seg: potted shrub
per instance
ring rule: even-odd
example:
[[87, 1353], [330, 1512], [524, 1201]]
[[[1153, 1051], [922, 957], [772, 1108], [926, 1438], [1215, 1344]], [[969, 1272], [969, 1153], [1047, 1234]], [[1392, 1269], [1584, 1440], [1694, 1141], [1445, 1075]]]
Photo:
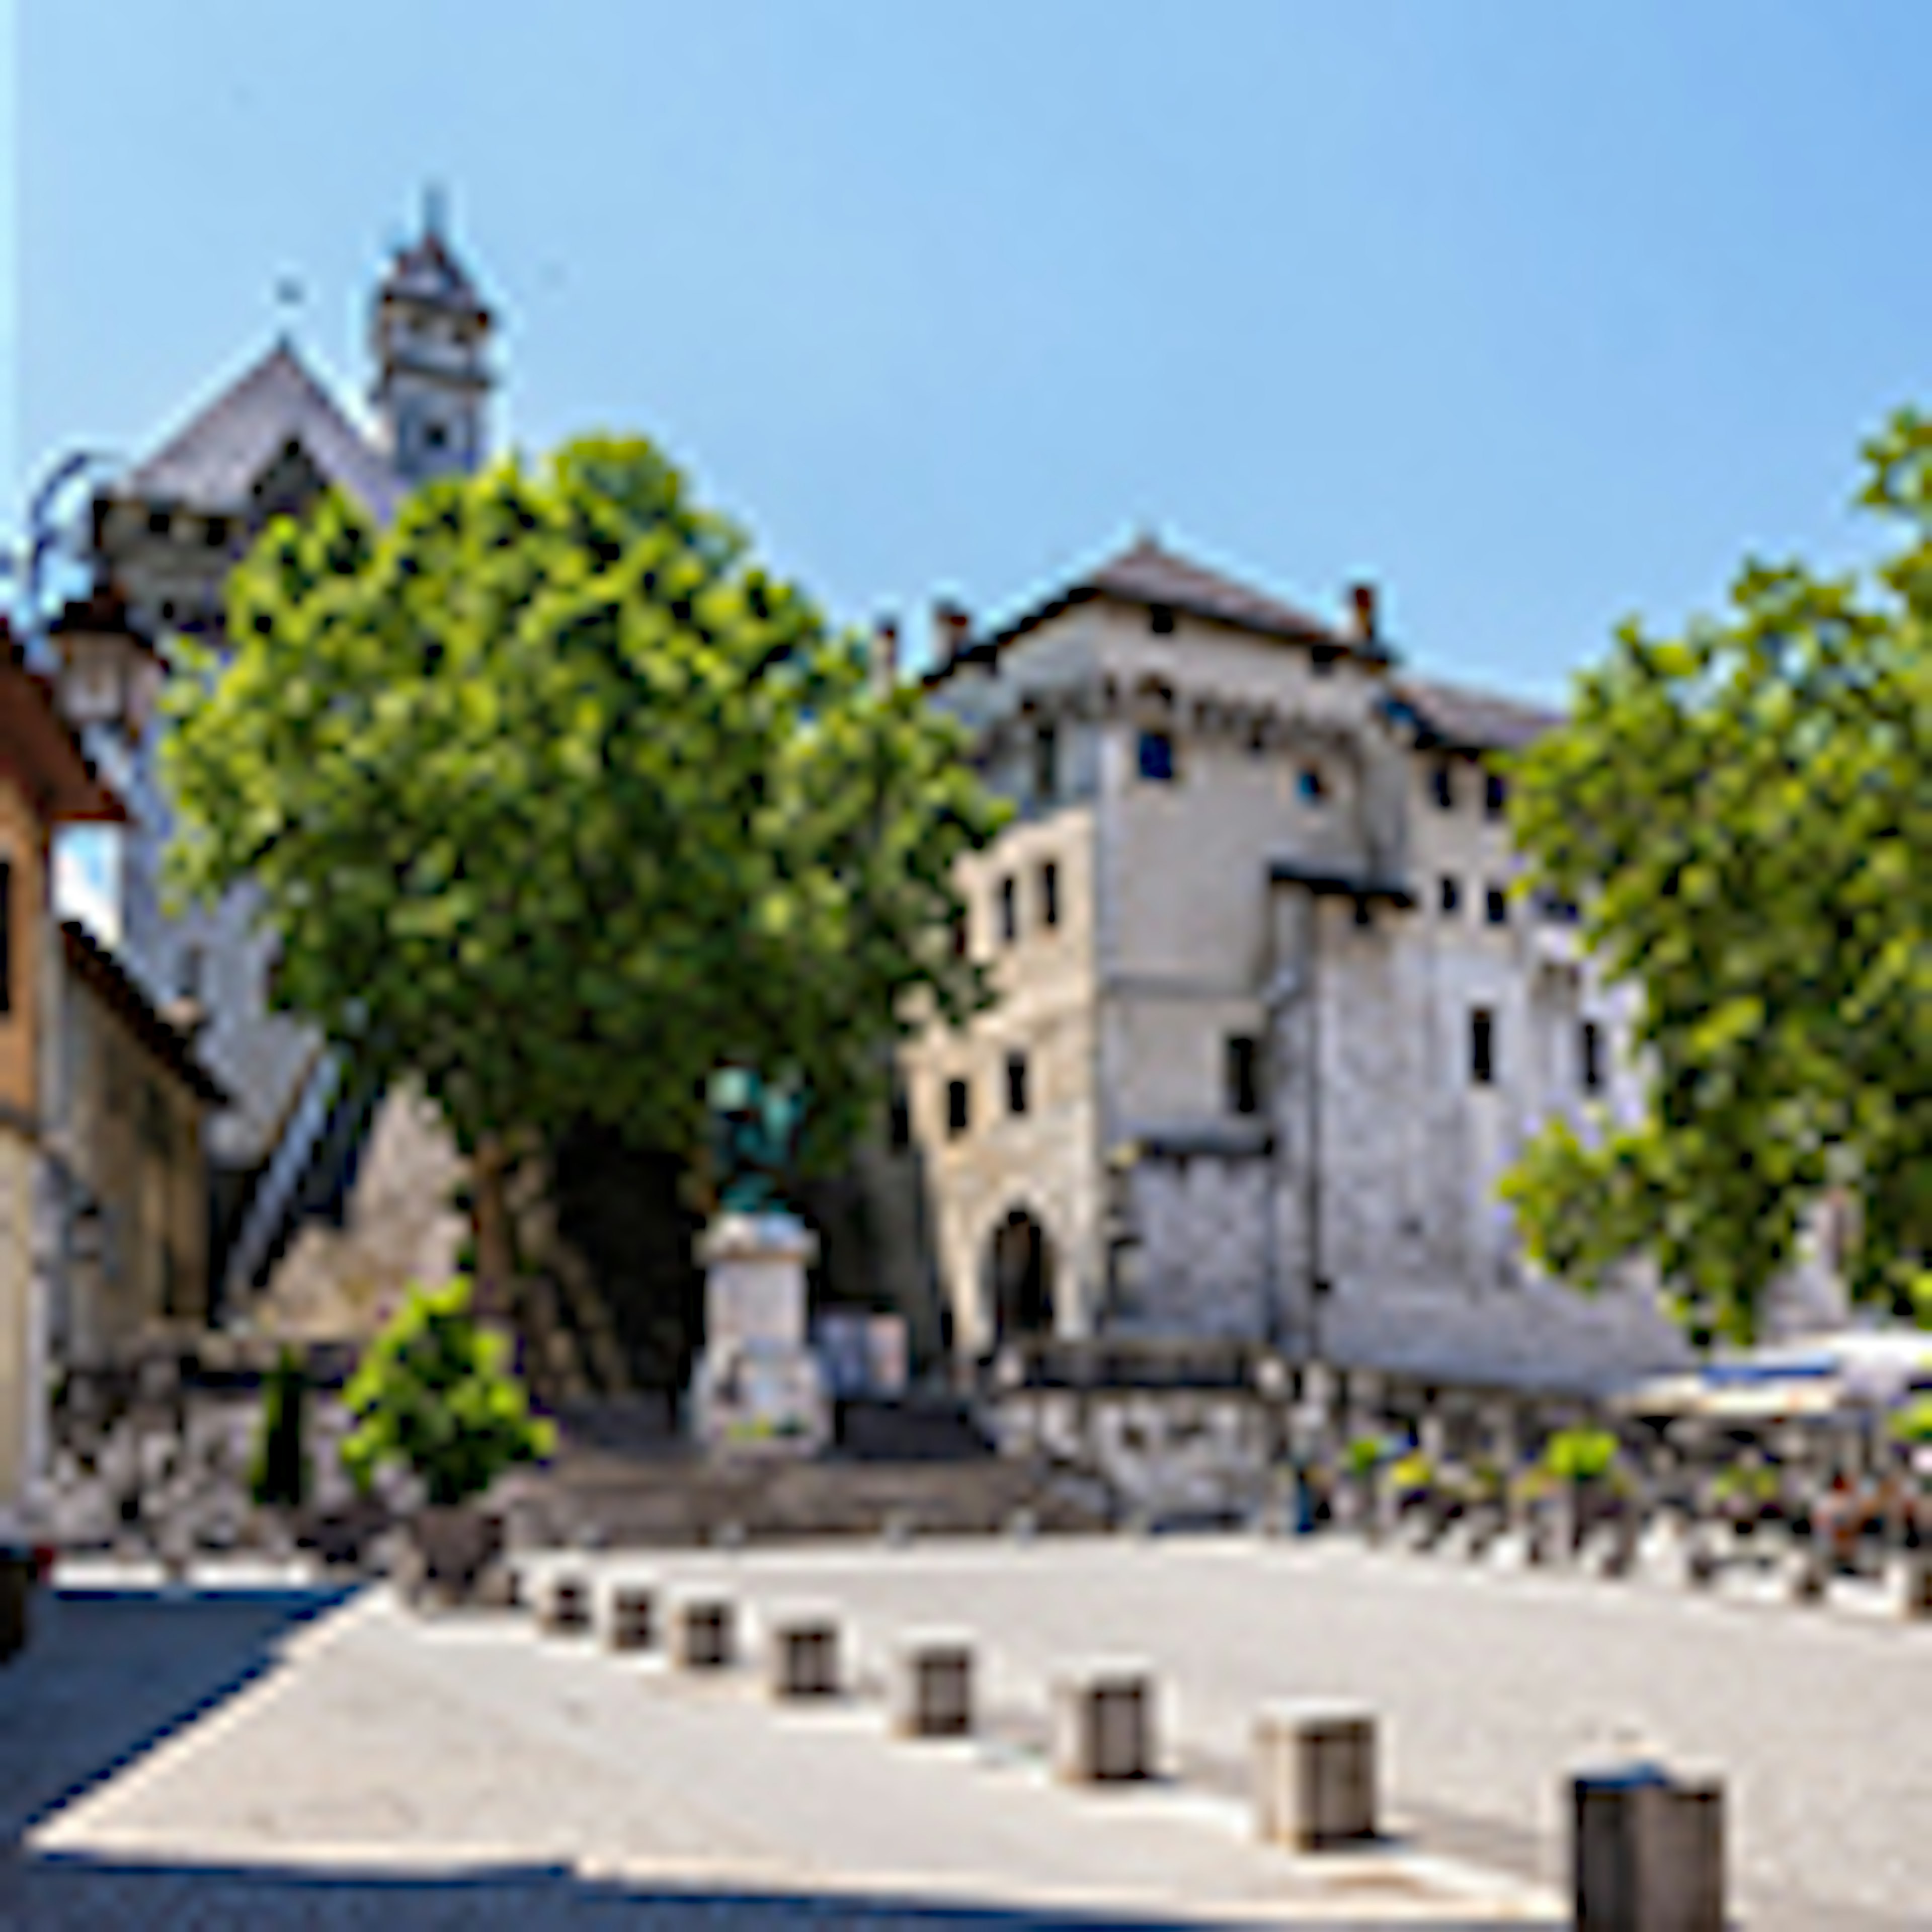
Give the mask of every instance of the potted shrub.
[[466, 1597], [502, 1546], [502, 1520], [477, 1508], [478, 1501], [510, 1467], [547, 1458], [554, 1448], [554, 1427], [531, 1414], [526, 1391], [510, 1368], [508, 1338], [478, 1322], [470, 1312], [471, 1282], [460, 1276], [440, 1289], [412, 1284], [403, 1304], [366, 1352], [344, 1395], [356, 1425], [342, 1446], [343, 1463], [360, 1491], [367, 1494], [380, 1470], [400, 1470], [416, 1478], [425, 1498], [409, 1526], [422, 1582], [449, 1597]]
[[1594, 1520], [1603, 1514], [1612, 1492], [1612, 1479], [1618, 1465], [1618, 1444], [1615, 1434], [1606, 1430], [1580, 1426], [1558, 1431], [1551, 1438], [1545, 1450], [1544, 1464], [1558, 1496], [1568, 1505], [1568, 1541], [1571, 1550], [1578, 1546]]

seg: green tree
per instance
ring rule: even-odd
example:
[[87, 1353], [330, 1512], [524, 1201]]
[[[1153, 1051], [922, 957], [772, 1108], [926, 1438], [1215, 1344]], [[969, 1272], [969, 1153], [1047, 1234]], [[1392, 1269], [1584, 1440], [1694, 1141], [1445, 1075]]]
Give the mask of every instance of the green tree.
[[1670, 640], [1625, 626], [1607, 662], [1580, 678], [1571, 718], [1516, 760], [1513, 825], [1538, 884], [1585, 905], [1585, 942], [1641, 997], [1636, 1040], [1651, 1099], [1636, 1126], [1552, 1126], [1531, 1144], [1504, 1185], [1532, 1253], [1552, 1271], [1588, 1286], [1638, 1250], [1658, 1260], [1679, 1318], [1696, 1336], [1754, 1337], [1769, 1281], [1792, 1259], [1802, 1214], [1829, 1186], [1852, 1189], [1861, 1208], [1852, 1286], [1857, 1299], [1932, 1321], [1920, 1275], [1932, 1233], [1932, 422], [1904, 412], [1865, 448], [1870, 477], [1859, 501], [1898, 531], [1897, 544], [1874, 570], [1828, 578], [1798, 566], [1748, 565], [1733, 584], [1730, 613]]
[[832, 632], [806, 595], [758, 567], [736, 528], [692, 504], [680, 473], [644, 441], [582, 440], [530, 474], [517, 462], [424, 488], [381, 532], [340, 494], [268, 529], [230, 580], [227, 662], [202, 652], [175, 690], [164, 766], [177, 820], [170, 877], [177, 892], [207, 899], [249, 880], [280, 946], [274, 1004], [315, 1022], [375, 1081], [413, 1076], [439, 1103], [472, 1169], [479, 1306], [503, 1313], [513, 1274], [504, 1184], [513, 1163], [585, 1118], [620, 1126], [640, 1144], [700, 1156], [705, 1078], [728, 1058], [804, 1080], [812, 1100], [798, 1157], [806, 1172], [833, 1165], [880, 1094], [886, 1042], [924, 1005], [957, 1022], [988, 998], [982, 972], [950, 948], [954, 860], [990, 841], [1003, 819], [964, 760], [964, 735], [906, 688], [874, 679], [860, 638]]

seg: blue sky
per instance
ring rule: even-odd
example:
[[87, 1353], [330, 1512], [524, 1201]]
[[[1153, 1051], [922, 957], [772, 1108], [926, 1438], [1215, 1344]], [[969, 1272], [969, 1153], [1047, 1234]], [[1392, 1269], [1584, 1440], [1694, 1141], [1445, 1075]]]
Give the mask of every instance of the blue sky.
[[505, 319], [500, 435], [531, 451], [592, 428], [652, 434], [842, 620], [896, 610], [914, 626], [939, 592], [997, 614], [1150, 526], [1175, 544], [1332, 613], [1353, 576], [1379, 580], [1392, 636], [1419, 668], [1550, 697], [1630, 612], [1666, 626], [1712, 603], [1746, 552], [1845, 560], [1862, 541], [1847, 512], [1858, 441], [1896, 404], [1928, 399], [1932, 260], [1920, 244], [1932, 10], [1918, 4], [1489, 4], [1054, 0], [400, 0], [268, 8], [254, 0], [21, 0], [16, 82], [16, 388], [0, 433], [9, 516], [55, 457], [78, 442], [139, 454], [272, 338], [278, 277], [302, 278], [303, 346], [345, 388], [364, 382], [364, 302], [386, 245], [414, 220], [425, 181], [448, 184], [456, 237]]

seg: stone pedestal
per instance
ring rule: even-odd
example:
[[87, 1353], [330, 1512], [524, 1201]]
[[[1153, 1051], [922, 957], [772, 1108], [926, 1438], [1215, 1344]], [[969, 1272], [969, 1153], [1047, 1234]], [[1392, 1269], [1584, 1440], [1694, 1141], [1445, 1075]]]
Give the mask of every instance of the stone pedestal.
[[1263, 1840], [1308, 1852], [1371, 1839], [1377, 1834], [1375, 1724], [1372, 1712], [1353, 1705], [1289, 1702], [1268, 1706], [1258, 1714], [1254, 1730], [1257, 1829]]
[[736, 1652], [736, 1604], [729, 1594], [710, 1588], [690, 1588], [674, 1594], [667, 1608], [667, 1645], [670, 1661], [675, 1668], [690, 1672], [728, 1670], [735, 1661]]
[[973, 1652], [971, 1639], [961, 1634], [933, 1631], [909, 1634], [900, 1640], [892, 1652], [889, 1693], [889, 1720], [893, 1734], [906, 1738], [958, 1737], [971, 1734], [974, 1726]]
[[767, 1624], [767, 1688], [772, 1698], [783, 1701], [830, 1698], [839, 1695], [842, 1688], [839, 1626], [836, 1615], [828, 1610], [796, 1606], [774, 1612]]
[[1653, 1764], [1636, 1764], [1580, 1773], [1573, 1780], [1572, 1870], [1575, 1932], [1725, 1932], [1725, 1899], [1722, 1785], [1714, 1776], [1674, 1777]]
[[626, 1578], [613, 1580], [608, 1588], [604, 1607], [604, 1636], [608, 1648], [625, 1652], [650, 1648], [656, 1640], [658, 1586], [648, 1579]]
[[696, 1438], [714, 1453], [803, 1455], [818, 1454], [831, 1438], [830, 1406], [822, 1369], [806, 1342], [806, 1268], [817, 1252], [816, 1238], [794, 1216], [779, 1214], [722, 1216], [701, 1238], [698, 1253], [706, 1270], [706, 1345], [694, 1375], [690, 1400], [691, 1421]]
[[1150, 1667], [1138, 1661], [1092, 1662], [1066, 1667], [1055, 1676], [1053, 1688], [1052, 1762], [1054, 1775], [1064, 1782], [1082, 1785], [1145, 1780], [1154, 1774], [1154, 1683]]

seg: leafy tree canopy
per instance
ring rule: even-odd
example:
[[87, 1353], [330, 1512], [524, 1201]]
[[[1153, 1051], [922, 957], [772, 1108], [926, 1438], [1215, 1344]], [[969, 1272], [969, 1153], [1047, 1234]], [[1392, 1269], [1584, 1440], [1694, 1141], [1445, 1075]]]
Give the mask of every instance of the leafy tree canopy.
[[1932, 422], [1904, 412], [1868, 446], [1862, 505], [1888, 521], [1898, 541], [1876, 569], [1836, 578], [1751, 562], [1735, 581], [1729, 614], [1666, 639], [1624, 626], [1606, 663], [1581, 678], [1571, 719], [1517, 760], [1513, 823], [1535, 880], [1586, 907], [1585, 942], [1642, 997], [1636, 1037], [1652, 1097], [1640, 1124], [1551, 1127], [1532, 1144], [1504, 1185], [1533, 1254], [1554, 1272], [1588, 1284], [1633, 1252], [1652, 1254], [1694, 1334], [1752, 1339], [1769, 1282], [1792, 1258], [1801, 1214], [1829, 1186], [1846, 1186], [1858, 1204], [1854, 1296], [1932, 1322], [1922, 1266], [1932, 1242]]
[[987, 998], [982, 974], [950, 948], [954, 859], [989, 842], [1002, 820], [962, 758], [963, 735], [907, 688], [880, 688], [856, 636], [835, 634], [805, 593], [759, 568], [736, 528], [692, 503], [680, 473], [646, 442], [590, 440], [568, 445], [532, 474], [514, 461], [418, 491], [382, 532], [340, 494], [269, 529], [230, 579], [227, 660], [202, 652], [173, 692], [164, 766], [177, 820], [169, 876], [177, 893], [207, 899], [248, 880], [280, 946], [275, 1004], [314, 1021], [373, 1078], [415, 1076], [439, 1102], [488, 1192], [501, 1150], [590, 1118], [620, 1125], [640, 1144], [694, 1152], [703, 1143], [704, 1079], [728, 1058], [803, 1080], [812, 1099], [799, 1157], [807, 1169], [836, 1160], [883, 1078], [882, 1052], [918, 992], [956, 1022]]

